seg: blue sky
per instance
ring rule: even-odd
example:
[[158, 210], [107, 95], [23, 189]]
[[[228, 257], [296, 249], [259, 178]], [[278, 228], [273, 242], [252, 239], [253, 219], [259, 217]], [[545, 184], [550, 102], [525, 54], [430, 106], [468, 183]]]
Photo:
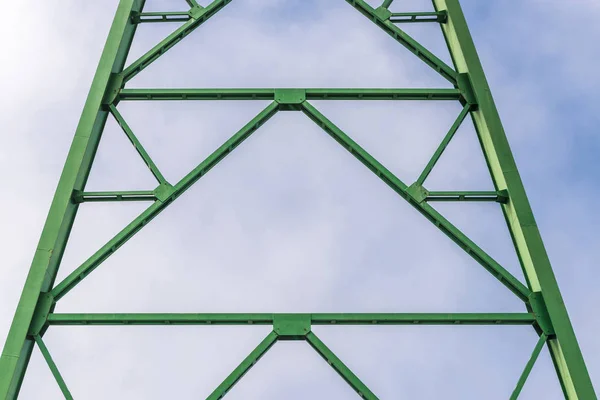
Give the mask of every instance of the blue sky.
[[[300, 113], [279, 113], [255, 135], [60, 302], [59, 312], [254, 311], [258, 312], [393, 311], [403, 312], [522, 311], [521, 305], [500, 285]], [[600, 217], [594, 211], [600, 173], [596, 156], [600, 149], [597, 72], [600, 5], [594, 1], [466, 1], [462, 3], [595, 385], [600, 382], [600, 346], [595, 334], [600, 326], [594, 305], [599, 303], [597, 262]], [[9, 229], [3, 233], [5, 260], [0, 288], [0, 338], [3, 342], [117, 2], [64, 1], [64, 9], [44, 3], [33, 8], [19, 2], [6, 3], [11, 20], [0, 27], [7, 58], [0, 68], [4, 113], [0, 114], [0, 161], [10, 196], [3, 196], [0, 218]], [[447, 87], [443, 80], [343, 1], [237, 0], [131, 82], [131, 87]], [[265, 329], [108, 327], [104, 328], [56, 328], [47, 334], [48, 345], [76, 398], [204, 398], [266, 334]], [[380, 398], [508, 398], [537, 339], [530, 328], [411, 327], [337, 328], [315, 330]], [[454, 104], [314, 102], [319, 109], [406, 182], [414, 180], [461, 108]], [[151, 103], [120, 104], [121, 112], [169, 180], [175, 182], [266, 105], [262, 103]], [[282, 343], [275, 347], [226, 398], [351, 398], [355, 395], [307, 345]], [[154, 182], [116, 125], [109, 121], [88, 186], [90, 190], [152, 189]], [[67, 275], [143, 209], [141, 205], [82, 205], [58, 279]], [[471, 126], [463, 126], [425, 185], [431, 189], [491, 189], [491, 184]], [[496, 205], [442, 205], [438, 209], [515, 275], [523, 278]], [[562, 398], [548, 355], [543, 352], [524, 391], [523, 399]], [[34, 353], [23, 391], [24, 398], [36, 398], [43, 392], [60, 399], [56, 385], [38, 353]], [[406, 29], [445, 61], [449, 59], [440, 31], [433, 24]], [[132, 49], [132, 60], [170, 32], [174, 26], [144, 25]], [[428, 0], [396, 1], [393, 11], [431, 10]], [[185, 1], [148, 0], [147, 9], [183, 9]], [[17, 22], [26, 18], [32, 23], [27, 31]]]

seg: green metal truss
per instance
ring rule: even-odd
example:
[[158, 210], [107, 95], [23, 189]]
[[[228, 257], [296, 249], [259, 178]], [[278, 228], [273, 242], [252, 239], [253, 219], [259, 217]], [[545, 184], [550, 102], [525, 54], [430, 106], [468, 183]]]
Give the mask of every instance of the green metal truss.
[[[542, 348], [548, 346], [566, 399], [596, 400], [594, 390], [520, 178], [486, 79], [458, 0], [433, 0], [434, 12], [392, 13], [388, 9], [393, 0], [387, 0], [376, 9], [361, 0], [345, 0], [352, 6], [452, 84], [452, 89], [129, 89], [125, 84], [181, 40], [225, 7], [231, 0], [215, 0], [204, 8], [194, 0], [187, 0], [190, 10], [183, 12], [143, 12], [144, 0], [121, 0], [119, 5], [47, 218], [0, 360], [0, 399], [17, 398], [33, 348], [37, 344], [66, 398], [73, 398], [41, 338], [50, 325], [241, 325], [256, 324], [273, 326], [273, 330], [207, 399], [221, 399], [278, 340], [305, 340], [364, 399], [378, 398], [311, 330], [312, 325], [400, 325], [431, 324], [492, 325], [503, 324], [532, 326], [540, 338], [510, 398], [517, 398]], [[410, 314], [97, 314], [62, 314], [53, 312], [56, 303], [132, 237], [279, 111], [300, 111], [313, 121], [468, 254], [526, 304], [526, 313]], [[460, 101], [463, 109], [416, 182], [407, 186], [311, 104], [311, 100], [415, 100]], [[167, 181], [117, 109], [118, 102], [138, 100], [271, 100], [269, 105], [175, 185]], [[149, 201], [150, 206], [61, 282], [55, 284], [56, 275], [80, 203], [102, 201]], [[498, 203], [503, 211], [527, 284], [519, 281], [430, 205], [430, 201], [488, 201]], [[85, 187], [103, 129], [110, 114], [116, 120], [156, 179], [158, 185], [154, 190], [121, 192], [86, 192]], [[442, 192], [428, 191], [422, 185], [461, 124], [469, 114], [472, 118], [496, 191]], [[138, 23], [183, 21], [179, 28], [126, 68], [125, 63]], [[398, 23], [427, 23], [439, 23], [455, 66], [450, 67], [398, 27]]]

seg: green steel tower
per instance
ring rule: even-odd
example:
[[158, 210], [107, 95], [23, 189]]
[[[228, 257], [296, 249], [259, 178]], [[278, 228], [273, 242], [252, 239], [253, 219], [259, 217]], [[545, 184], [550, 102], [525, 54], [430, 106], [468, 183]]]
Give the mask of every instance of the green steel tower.
[[[530, 325], [539, 338], [510, 398], [517, 399], [541, 350], [548, 346], [565, 399], [593, 400], [597, 398], [546, 252], [470, 33], [458, 0], [433, 0], [434, 11], [393, 13], [389, 9], [393, 0], [385, 0], [379, 8], [373, 8], [363, 0], [345, 0], [354, 8], [452, 84], [450, 89], [329, 89], [325, 88], [235, 89], [133, 89], [126, 87], [129, 81], [197, 28], [235, 0], [215, 0], [204, 8], [194, 0], [187, 0], [190, 10], [182, 12], [143, 12], [145, 0], [121, 0], [119, 5], [83, 110], [0, 360], [0, 399], [17, 399], [34, 345], [38, 345], [66, 399], [73, 398], [42, 338], [49, 327], [55, 325], [167, 325], [246, 325], [250, 323], [273, 326], [273, 330], [207, 398], [221, 399], [267, 351], [280, 340], [306, 341], [363, 399], [379, 398], [310, 330], [313, 325], [339, 324], [343, 325], [478, 324]], [[525, 304], [526, 311], [519, 313], [475, 313], [453, 314], [428, 313], [258, 314], [183, 314], [63, 314], [54, 312], [55, 304], [145, 226], [279, 111], [299, 111], [315, 123], [476, 261]], [[118, 103], [137, 100], [270, 100], [270, 104], [195, 168], [178, 182], [167, 182], [119, 112]], [[384, 100], [391, 101], [416, 100], [459, 101], [463, 109], [417, 180], [409, 185], [398, 178], [311, 104], [313, 100]], [[92, 201], [148, 201], [152, 204], [61, 282], [54, 282], [80, 204]], [[527, 282], [519, 281], [430, 205], [431, 201], [486, 201], [499, 203]], [[87, 192], [85, 187], [107, 118], [116, 120], [156, 179], [157, 185], [153, 191]], [[471, 116], [496, 191], [427, 191], [424, 186], [426, 179], [464, 119]], [[128, 54], [138, 23], [180, 21], [182, 25], [141, 57], [125, 67]], [[402, 23], [439, 23], [452, 58], [452, 68], [399, 28]]]

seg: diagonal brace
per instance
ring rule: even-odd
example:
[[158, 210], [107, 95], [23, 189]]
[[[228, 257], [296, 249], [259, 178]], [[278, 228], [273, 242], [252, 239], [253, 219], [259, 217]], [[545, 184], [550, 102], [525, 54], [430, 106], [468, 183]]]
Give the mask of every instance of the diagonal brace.
[[383, 7], [377, 10], [372, 7], [364, 0], [345, 0], [349, 3], [410, 51], [454, 85], [457, 83], [457, 73], [450, 67], [419, 43], [389, 20], [391, 14], [387, 9]]
[[147, 152], [135, 135], [120, 113], [115, 106], [111, 104], [109, 107], [111, 113], [126, 135], [142, 159], [158, 182], [160, 184], [168, 183], [164, 177]]
[[333, 138], [373, 172], [391, 188], [407, 201], [431, 222], [462, 248], [481, 265], [491, 273], [522, 300], [527, 303], [531, 291], [490, 256], [486, 253], [457, 228], [448, 221], [431, 206], [413, 198], [406, 184], [405, 184], [387, 169], [308, 102], [303, 102], [302, 111], [312, 120], [321, 127]]
[[450, 142], [468, 114], [471, 107], [471, 104], [466, 104], [458, 116], [448, 132], [436, 150], [434, 154], [419, 177], [416, 182], [419, 185], [423, 185], [426, 179], [429, 175]]
[[441, 27], [456, 70], [461, 75], [465, 74], [471, 84], [473, 98], [477, 100], [478, 108], [471, 113], [475, 129], [496, 189], [505, 190], [510, 194], [510, 201], [501, 206], [526, 280], [532, 291], [542, 293], [549, 318], [555, 334], [548, 339], [548, 345], [565, 397], [569, 399], [596, 399], [597, 397], [555, 276], [514, 158], [487, 80], [464, 15], [458, 0], [432, 0], [435, 11], [446, 11], [449, 21]]
[[66, 400], [74, 400], [67, 386], [58, 369], [47, 348], [41, 337], [35, 334], [34, 339], [38, 346], [52, 373], [56, 380]]
[[279, 104], [273, 102], [262, 111], [220, 147], [216, 150], [172, 188], [172, 192], [161, 200], [156, 201], [147, 209], [110, 240], [99, 250], [51, 290], [51, 294], [57, 301], [72, 289], [112, 254], [132, 237], [177, 198], [229, 154], [278, 111]]
[[521, 392], [524, 385], [545, 343], [546, 343], [547, 337], [546, 335], [542, 333], [534, 349], [530, 358], [527, 363], [525, 368], [521, 375], [516, 387], [511, 395], [510, 400], [516, 400]]
[[207, 400], [218, 400], [223, 398], [226, 394], [258, 361], [278, 340], [278, 336], [273, 330], [241, 363], [211, 394], [207, 398]]
[[73, 201], [77, 203], [92, 202], [110, 202], [133, 201], [156, 201], [157, 198], [153, 191], [130, 191], [108, 192], [83, 192], [75, 191], [73, 197]]
[[42, 322], [57, 326], [96, 325], [111, 326], [118, 325], [138, 326], [151, 325], [198, 325], [209, 326], [234, 325], [241, 326], [274, 325], [274, 330], [281, 336], [286, 336], [286, 326], [295, 325], [300, 333], [293, 333], [287, 336], [305, 336], [311, 325], [362, 325], [377, 326], [400, 325], [446, 325], [461, 326], [484, 325], [526, 325], [530, 326], [539, 321], [539, 317], [532, 313], [369, 313], [335, 313], [289, 314], [284, 315], [263, 313], [113, 313], [106, 314], [100, 313], [75, 314], [66, 313], [45, 313]]
[[192, 18], [164, 39], [141, 57], [126, 68], [122, 73], [124, 83], [130, 80], [135, 76], [184, 38], [226, 6], [232, 0], [215, 0], [205, 8], [193, 8], [199, 11], [192, 14]]
[[328, 362], [335, 371], [358, 393], [360, 397], [369, 400], [378, 400], [378, 398], [331, 350], [312, 332], [309, 332], [306, 337], [306, 341], [311, 345], [324, 360]]

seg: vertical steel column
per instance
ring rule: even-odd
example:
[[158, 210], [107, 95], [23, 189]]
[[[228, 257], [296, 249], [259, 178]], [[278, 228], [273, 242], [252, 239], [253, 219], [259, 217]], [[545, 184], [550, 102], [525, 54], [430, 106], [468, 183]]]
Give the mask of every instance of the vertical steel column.
[[[195, 0], [186, 0], [192, 8], [187, 12], [177, 12], [186, 22], [126, 69], [124, 65], [138, 23], [153, 21], [142, 18], [174, 13], [141, 13], [146, 0], [121, 0], [119, 5], [58, 186], [0, 361], [0, 400], [17, 398], [34, 343], [38, 344], [66, 398], [72, 397], [41, 338], [48, 325], [115, 325], [196, 324], [227, 325], [272, 324], [275, 330], [224, 382], [209, 398], [221, 398], [277, 340], [306, 340], [364, 398], [377, 398], [310, 330], [311, 324], [377, 325], [418, 324], [501, 324], [532, 325], [541, 337], [511, 397], [518, 396], [544, 344], [548, 343], [565, 397], [573, 399], [595, 400], [595, 394], [538, 230], [477, 54], [458, 0], [433, 0], [436, 13], [400, 13], [415, 19], [410, 21], [440, 23], [456, 69], [449, 67], [415, 40], [394, 25], [389, 7], [393, 0], [387, 0], [376, 10], [363, 0], [345, 0], [458, 88], [452, 89], [234, 89], [122, 89], [124, 84], [224, 7], [232, 0], [214, 0], [206, 7], [199, 6]], [[527, 312], [514, 314], [393, 314], [54, 314], [54, 304], [157, 215], [237, 147], [280, 110], [302, 111], [439, 229], [476, 260], [528, 306]], [[415, 184], [409, 187], [310, 104], [311, 100], [461, 100], [464, 108]], [[118, 100], [273, 100], [269, 105], [173, 187], [166, 181], [116, 108]], [[54, 286], [57, 271], [80, 203], [88, 201], [134, 201], [150, 200], [154, 203], [60, 283]], [[529, 288], [513, 276], [427, 203], [429, 201], [495, 201], [501, 204]], [[154, 191], [84, 192], [85, 185], [110, 111], [160, 184]], [[469, 113], [472, 118], [497, 191], [430, 192], [421, 186], [462, 122]], [[424, 14], [437, 15], [435, 19], [415, 20]]]
[[17, 397], [34, 344], [34, 339], [29, 334], [36, 307], [41, 294], [50, 290], [54, 282], [60, 261], [64, 252], [78, 206], [72, 199], [74, 190], [82, 191], [85, 186], [98, 145], [108, 114], [108, 109], [103, 106], [103, 100], [113, 77], [122, 72], [137, 25], [132, 23], [131, 15], [142, 11], [145, 0], [121, 0], [113, 22], [89, 93], [53, 199], [47, 219], [26, 280], [25, 286], [17, 307], [0, 360], [0, 399], [13, 399]]
[[446, 11], [448, 18], [442, 29], [456, 69], [458, 73], [467, 73], [478, 107], [471, 114], [485, 157], [497, 190], [508, 190], [509, 201], [502, 205], [503, 211], [522, 267], [530, 288], [533, 292], [541, 292], [555, 335], [549, 337], [548, 344], [566, 398], [571, 399], [594, 400], [596, 396], [580, 349], [538, 229], [493, 99], [463, 13], [458, 0], [432, 0], [437, 12]]

